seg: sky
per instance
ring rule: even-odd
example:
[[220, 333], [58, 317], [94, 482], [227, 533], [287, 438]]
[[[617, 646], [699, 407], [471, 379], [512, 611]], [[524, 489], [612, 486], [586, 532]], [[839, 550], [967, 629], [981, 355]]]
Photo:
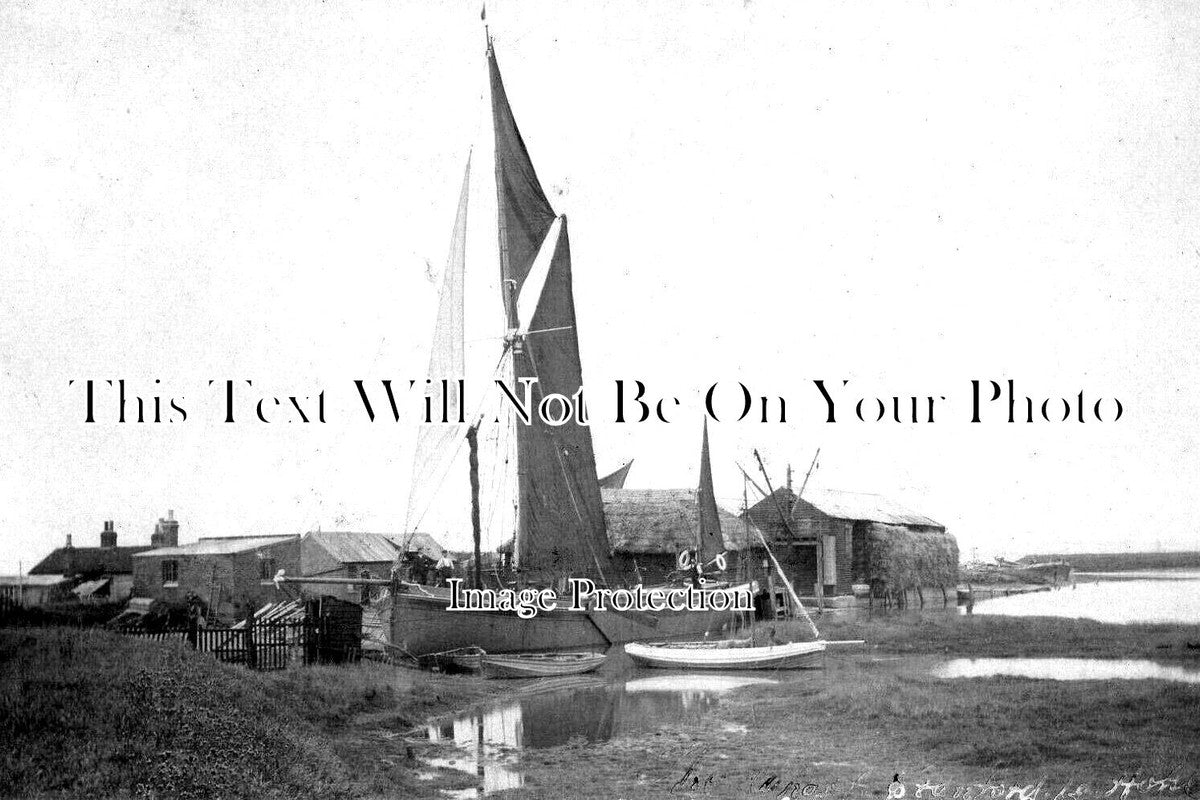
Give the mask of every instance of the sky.
[[[635, 457], [628, 488], [688, 487], [697, 484], [702, 392], [714, 383], [788, 400], [787, 423], [715, 421], [710, 428], [717, 495], [735, 511], [757, 448], [777, 486], [791, 464], [798, 485], [820, 447], [810, 487], [879, 492], [945, 524], [968, 555], [1196, 548], [1200, 508], [1198, 442], [1200, 347], [1200, 11], [1170, 2], [577, 3], [504, 1], [486, 9], [510, 101], [550, 201], [569, 217], [581, 355], [600, 473]], [[72, 533], [76, 545], [97, 544], [104, 519], [114, 519], [122, 544], [148, 543], [155, 519], [174, 509], [183, 539], [319, 529], [403, 531], [416, 426], [366, 420], [352, 382], [424, 378], [436, 301], [485, 69], [479, 3], [331, 2], [317, 3], [6, 3], [0, 12], [0, 446], [0, 574], [26, 569]], [[971, 424], [971, 382], [1012, 379], [1019, 398], [1119, 398], [1120, 421], [1007, 423], [1001, 403], [984, 405], [982, 423]], [[934, 423], [859, 422], [846, 404], [831, 425], [813, 380], [857, 398], [940, 396]], [[614, 424], [611, 387], [620, 378], [682, 401], [670, 423]], [[128, 394], [185, 408], [162, 423], [116, 423], [116, 391], [97, 386], [95, 423], [85, 423], [85, 380], [124, 380]], [[287, 422], [292, 394], [309, 414], [324, 390], [326, 423]], [[223, 424], [221, 382], [240, 380], [236, 423]], [[257, 398], [282, 398], [269, 425], [254, 421]]]

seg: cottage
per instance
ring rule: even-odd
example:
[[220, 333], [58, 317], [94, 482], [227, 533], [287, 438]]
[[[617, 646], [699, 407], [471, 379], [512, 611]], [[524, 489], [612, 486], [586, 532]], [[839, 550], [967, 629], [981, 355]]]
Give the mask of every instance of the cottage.
[[134, 592], [137, 596], [180, 602], [191, 596], [197, 597], [208, 606], [210, 616], [227, 620], [241, 619], [263, 605], [281, 599], [272, 578], [282, 568], [288, 574], [300, 574], [300, 535], [208, 537], [190, 544], [152, 549], [134, 555]]
[[920, 587], [953, 587], [957, 581], [958, 549], [954, 537], [939, 523], [880, 495], [830, 490], [809, 490], [801, 499], [783, 487], [750, 508], [748, 517], [766, 532], [773, 550], [801, 594], [816, 594], [819, 578], [821, 594], [839, 604], [838, 598], [850, 599], [856, 585], [869, 586], [875, 596]]
[[99, 547], [74, 547], [71, 534], [67, 535], [65, 545], [54, 550], [28, 572], [30, 576], [67, 576], [73, 584], [85, 585], [83, 594], [77, 594], [81, 599], [119, 601], [129, 597], [133, 586], [133, 556], [150, 549], [148, 545], [118, 546], [114, 521], [104, 521]]

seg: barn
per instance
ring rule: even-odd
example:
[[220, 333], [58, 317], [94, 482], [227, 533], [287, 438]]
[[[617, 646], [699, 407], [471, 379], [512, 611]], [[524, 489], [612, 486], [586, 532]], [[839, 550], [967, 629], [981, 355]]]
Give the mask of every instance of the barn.
[[774, 552], [802, 595], [815, 595], [818, 590], [835, 605], [848, 603], [856, 585], [869, 586], [875, 596], [922, 587], [952, 587], [957, 583], [958, 549], [956, 541], [941, 523], [877, 494], [829, 490], [809, 490], [801, 499], [783, 487], [749, 509], [750, 520], [767, 532]]

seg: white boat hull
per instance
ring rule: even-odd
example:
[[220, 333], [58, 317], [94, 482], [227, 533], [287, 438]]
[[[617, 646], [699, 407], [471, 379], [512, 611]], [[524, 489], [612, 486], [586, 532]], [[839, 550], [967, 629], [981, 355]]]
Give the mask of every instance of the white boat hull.
[[801, 669], [822, 667], [826, 646], [823, 641], [773, 645], [760, 647], [721, 647], [719, 643], [697, 643], [653, 644], [627, 643], [624, 650], [639, 665], [656, 668], [694, 670], [724, 670]]

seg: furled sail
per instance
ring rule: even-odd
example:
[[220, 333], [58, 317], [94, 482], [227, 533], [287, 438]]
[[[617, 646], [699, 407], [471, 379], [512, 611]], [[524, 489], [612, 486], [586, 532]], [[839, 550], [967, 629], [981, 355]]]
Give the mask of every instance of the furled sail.
[[[514, 380], [537, 378], [532, 397], [535, 404], [552, 392], [571, 398], [583, 386], [573, 296], [571, 257], [566, 219], [558, 217], [545, 196], [514, 118], [491, 46], [487, 53], [491, 94], [502, 298], [510, 331], [529, 332], [509, 341]], [[572, 419], [560, 426], [551, 426], [535, 414], [531, 425], [515, 424], [519, 491], [515, 562], [522, 575], [530, 581], [550, 580], [565, 575], [586, 575], [605, 580], [613, 574], [610, 548], [606, 533], [590, 428]], [[531, 270], [543, 246], [550, 247], [548, 272], [531, 277]], [[527, 278], [542, 284], [533, 303], [520, 302]], [[520, 320], [519, 311], [534, 308], [531, 319]], [[557, 235], [548, 236], [558, 226]]]
[[705, 418], [703, 430], [701, 455], [700, 476], [698, 491], [699, 521], [699, 556], [702, 563], [706, 563], [725, 550], [715, 496], [710, 459], [707, 425], [707, 418]]

